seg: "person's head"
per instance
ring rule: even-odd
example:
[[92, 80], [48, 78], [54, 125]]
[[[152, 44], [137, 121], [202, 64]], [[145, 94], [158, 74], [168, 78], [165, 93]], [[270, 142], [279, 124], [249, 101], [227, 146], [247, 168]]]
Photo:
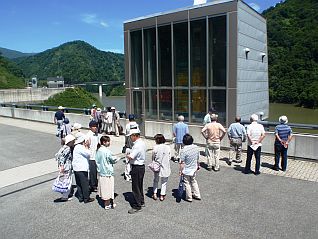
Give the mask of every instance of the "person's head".
[[101, 145], [108, 147], [109, 147], [110, 143], [110, 137], [108, 136], [102, 136], [100, 139], [100, 141], [97, 147], [97, 149], [99, 149]]
[[237, 123], [241, 122], [241, 117], [240, 116], [236, 116], [235, 118], [235, 122], [239, 122]]
[[137, 129], [131, 129], [130, 132], [129, 137], [130, 135], [131, 140], [134, 142], [140, 138], [140, 131]]
[[64, 107], [63, 106], [59, 106], [58, 109], [58, 110], [63, 111]]
[[129, 114], [128, 117], [129, 121], [134, 121], [135, 120], [135, 116], [133, 114]]
[[70, 147], [73, 147], [75, 143], [75, 137], [73, 135], [69, 134], [67, 135], [66, 135], [65, 139], [65, 143], [64, 141], [65, 145], [66, 145]]
[[96, 109], [97, 107], [95, 103], [94, 105], [93, 103], [92, 108]]
[[192, 136], [189, 134], [185, 134], [183, 138], [183, 144], [185, 145], [189, 145], [193, 144], [193, 140], [194, 141]]
[[279, 117], [279, 122], [282, 124], [287, 124], [288, 123], [288, 119], [287, 116], [284, 115]]
[[115, 112], [116, 108], [115, 107], [111, 107], [111, 112]]
[[84, 135], [80, 135], [75, 141], [75, 145], [81, 144], [85, 144], [84, 143], [86, 139], [85, 135], [83, 134]]
[[213, 121], [217, 121], [218, 119], [218, 115], [217, 114], [213, 114], [212, 113], [211, 118], [212, 123]]
[[165, 135], [160, 134], [156, 134], [154, 137], [156, 144], [164, 144], [166, 141], [165, 137], [163, 136]]
[[178, 117], [178, 121], [181, 122], [185, 121], [184, 120], [184, 116], [183, 115], [179, 115]]
[[258, 121], [258, 115], [254, 114], [253, 113], [250, 117], [250, 122], [254, 122]]
[[91, 122], [90, 120], [89, 126], [90, 130], [95, 133], [97, 130], [98, 123], [94, 120], [92, 120]]
[[82, 125], [78, 123], [74, 123], [74, 124], [72, 128], [73, 132], [75, 130], [77, 130], [81, 129]]

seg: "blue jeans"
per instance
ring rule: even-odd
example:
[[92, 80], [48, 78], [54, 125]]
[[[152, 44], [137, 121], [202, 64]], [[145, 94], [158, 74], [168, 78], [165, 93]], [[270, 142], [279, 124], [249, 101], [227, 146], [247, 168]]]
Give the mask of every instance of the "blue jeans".
[[253, 154], [254, 154], [256, 162], [255, 167], [255, 173], [259, 173], [260, 171], [260, 162], [261, 150], [261, 146], [257, 148], [258, 149], [254, 151], [249, 145], [247, 148], [247, 157], [245, 169], [246, 172], [250, 172], [251, 170], [251, 162]]
[[287, 167], [287, 149], [289, 148], [285, 148], [282, 144], [275, 144], [275, 163], [274, 167], [277, 168], [279, 168], [279, 165], [280, 157], [282, 157], [281, 163], [281, 167], [283, 171], [286, 171]]

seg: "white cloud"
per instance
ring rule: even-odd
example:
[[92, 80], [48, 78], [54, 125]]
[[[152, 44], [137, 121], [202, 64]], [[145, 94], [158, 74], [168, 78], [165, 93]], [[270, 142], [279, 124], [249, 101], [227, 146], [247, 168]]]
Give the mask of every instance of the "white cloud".
[[194, 5], [204, 4], [208, 1], [206, 0], [194, 0], [193, 6]]
[[92, 24], [96, 24], [98, 22], [97, 15], [95, 14], [82, 14], [81, 17], [81, 21], [85, 22], [83, 23]]
[[255, 3], [250, 3], [249, 5], [255, 10], [258, 12], [260, 12], [261, 9], [259, 5]]
[[110, 27], [109, 26], [104, 20], [101, 20], [100, 23], [100, 25], [106, 28], [106, 27]]
[[118, 53], [122, 53], [122, 55], [124, 50], [122, 49], [102, 49], [100, 50], [109, 52]]

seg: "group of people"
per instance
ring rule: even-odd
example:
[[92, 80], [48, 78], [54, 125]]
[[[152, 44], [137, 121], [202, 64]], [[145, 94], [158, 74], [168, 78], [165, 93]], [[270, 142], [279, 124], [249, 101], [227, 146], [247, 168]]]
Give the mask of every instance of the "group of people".
[[[77, 197], [80, 202], [88, 203], [96, 200], [90, 197], [90, 192], [96, 192], [104, 203], [104, 209], [115, 208], [114, 197], [114, 170], [113, 165], [117, 162], [117, 158], [113, 155], [109, 148], [110, 144], [110, 137], [106, 135], [100, 135], [98, 130], [99, 124], [94, 117], [89, 124], [90, 131], [85, 135], [80, 131], [81, 125], [75, 122], [71, 132], [64, 137], [64, 144], [56, 155], [60, 173], [74, 178], [73, 185], [76, 181]], [[163, 134], [154, 135], [155, 145], [152, 151], [152, 166], [148, 165], [153, 172], [153, 187], [152, 198], [156, 200], [165, 201], [168, 179], [171, 173], [170, 163], [172, 159], [179, 164], [179, 174], [183, 179], [185, 190], [185, 200], [190, 202], [194, 199], [201, 200], [201, 196], [196, 177], [197, 172], [200, 168], [199, 161], [199, 148], [194, 144], [194, 139], [189, 133], [189, 127], [184, 121], [184, 116], [178, 115], [178, 122], [173, 127], [173, 134], [175, 142], [175, 153], [173, 158], [169, 146], [165, 144], [166, 140]], [[218, 114], [211, 110], [204, 119], [205, 124], [201, 131], [202, 135], [206, 140], [207, 171], [220, 171], [220, 166], [219, 162], [221, 141], [227, 133], [230, 143], [230, 149], [228, 165], [233, 163], [235, 154], [235, 162], [241, 163], [242, 142], [248, 141], [246, 162], [244, 173], [251, 173], [251, 162], [253, 154], [256, 160], [255, 175], [260, 174], [260, 161], [262, 141], [265, 137], [264, 127], [258, 123], [258, 116], [254, 114], [250, 117], [251, 124], [246, 129], [241, 123], [241, 118], [237, 117], [227, 130], [218, 122]], [[145, 204], [143, 189], [143, 181], [145, 173], [146, 145], [140, 135], [140, 130], [133, 115], [128, 115], [129, 122], [126, 126], [125, 144], [123, 150], [126, 159], [125, 168], [125, 180], [132, 182], [132, 192], [134, 199], [132, 206], [128, 213], [133, 214], [141, 211]], [[291, 128], [287, 124], [288, 120], [286, 116], [279, 117], [280, 124], [275, 129], [275, 161], [274, 170], [279, 170], [280, 155], [282, 156], [281, 167], [284, 172], [287, 167], [287, 151], [288, 145], [292, 138]], [[74, 195], [74, 190], [72, 186], [68, 191], [62, 195], [61, 201], [67, 201]], [[158, 166], [153, 167], [154, 163]]]

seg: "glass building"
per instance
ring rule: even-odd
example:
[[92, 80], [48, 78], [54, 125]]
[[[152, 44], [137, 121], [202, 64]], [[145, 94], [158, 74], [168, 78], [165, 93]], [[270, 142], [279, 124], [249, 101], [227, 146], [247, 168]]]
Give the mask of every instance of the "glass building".
[[214, 108], [218, 113], [220, 122], [226, 126], [233, 122], [235, 116], [239, 115], [246, 120], [253, 113], [263, 112], [265, 119], [268, 115], [268, 77], [266, 20], [258, 13], [240, 0], [225, 0], [209, 2], [205, 4], [130, 20], [124, 23], [125, 53], [125, 67], [127, 112], [135, 114], [142, 117], [144, 121], [167, 122], [174, 122], [180, 114], [185, 115], [185, 120], [191, 124], [201, 124], [209, 108]]

